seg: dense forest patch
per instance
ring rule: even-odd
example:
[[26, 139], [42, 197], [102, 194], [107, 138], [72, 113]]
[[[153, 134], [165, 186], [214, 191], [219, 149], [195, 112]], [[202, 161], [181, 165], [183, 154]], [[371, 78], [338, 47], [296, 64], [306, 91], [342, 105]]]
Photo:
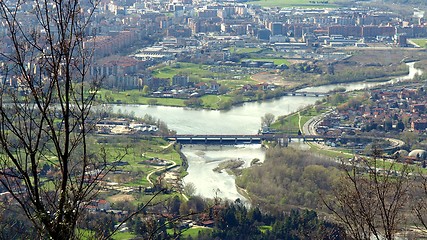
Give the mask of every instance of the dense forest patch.
[[254, 166], [243, 171], [241, 176], [236, 179], [236, 183], [241, 187], [247, 190], [254, 205], [264, 206], [268, 211], [286, 210], [293, 206], [297, 206], [318, 209], [324, 208], [320, 200], [319, 192], [329, 192], [335, 181], [339, 181], [340, 175], [337, 163], [328, 158], [308, 152], [296, 150], [292, 148], [274, 148], [267, 151], [265, 162], [259, 166]]

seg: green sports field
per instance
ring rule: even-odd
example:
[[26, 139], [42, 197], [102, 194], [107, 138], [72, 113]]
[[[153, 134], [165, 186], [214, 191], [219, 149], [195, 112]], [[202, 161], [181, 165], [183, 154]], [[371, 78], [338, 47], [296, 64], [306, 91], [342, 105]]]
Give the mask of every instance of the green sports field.
[[411, 39], [412, 43], [413, 42], [422, 48], [427, 48], [427, 39]]

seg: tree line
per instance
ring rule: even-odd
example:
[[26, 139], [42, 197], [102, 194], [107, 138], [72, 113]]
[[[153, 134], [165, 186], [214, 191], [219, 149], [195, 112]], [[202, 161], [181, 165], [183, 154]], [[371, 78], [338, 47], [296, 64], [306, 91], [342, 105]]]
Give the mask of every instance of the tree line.
[[355, 157], [349, 160], [345, 159], [331, 159], [306, 151], [287, 148], [270, 148], [266, 154], [266, 159], [262, 165], [255, 165], [248, 169], [243, 170], [242, 175], [235, 180], [240, 187], [246, 189], [254, 205], [261, 206], [263, 212], [291, 212], [295, 209], [313, 209], [324, 215], [343, 228], [348, 238], [353, 239], [393, 239], [400, 234], [405, 233], [407, 227], [413, 228], [423, 232], [427, 230], [426, 186], [427, 182], [424, 171], [406, 164], [384, 159], [380, 150], [374, 144], [370, 153], [371, 157]]

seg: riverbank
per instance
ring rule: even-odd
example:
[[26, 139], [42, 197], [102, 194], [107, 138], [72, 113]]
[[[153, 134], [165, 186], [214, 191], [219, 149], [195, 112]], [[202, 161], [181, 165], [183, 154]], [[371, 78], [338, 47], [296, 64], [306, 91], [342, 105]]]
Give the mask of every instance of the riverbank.
[[257, 86], [253, 86], [254, 90], [250, 89], [246, 89], [242, 91], [233, 91], [233, 93], [221, 94], [207, 94], [200, 97], [196, 97], [197, 102], [187, 98], [161, 97], [156, 97], [150, 96], [142, 90], [128, 90], [122, 91], [102, 89], [98, 93], [97, 97], [100, 102], [107, 104], [131, 104], [157, 106], [185, 107], [197, 109], [214, 110], [227, 110], [245, 103], [252, 102], [261, 102], [279, 98], [284, 96], [289, 93], [307, 88], [319, 87], [332, 85], [351, 84], [356, 83], [360, 84], [369, 83], [383, 83], [389, 81], [394, 77], [409, 73], [409, 69], [408, 71], [395, 73], [380, 77], [365, 79], [361, 81], [357, 79], [335, 82], [326, 82], [318, 83], [314, 82], [310, 83], [301, 83], [288, 88], [276, 86], [272, 89], [259, 90]]
[[[318, 97], [290, 96], [284, 96], [279, 99], [263, 102], [257, 102], [245, 103], [239, 106], [226, 111], [218, 111], [159, 106], [127, 105], [111, 105], [114, 111], [118, 111], [132, 113], [138, 117], [143, 117], [148, 114], [167, 123], [168, 127], [175, 130], [179, 134], [200, 134], [204, 135], [209, 134], [256, 134], [260, 126], [261, 121], [261, 117], [268, 113], [278, 116], [295, 113], [308, 106], [312, 106], [317, 101], [323, 99]], [[197, 189], [197, 194], [208, 198], [212, 197], [219, 188], [221, 192], [220, 197], [232, 200], [245, 197], [236, 190], [235, 183], [235, 177], [223, 172], [221, 174], [213, 172], [212, 169], [216, 167], [220, 161], [232, 157], [240, 157], [243, 155], [248, 155], [248, 166], [253, 158], [258, 154], [260, 159], [264, 159], [265, 155], [260, 146], [256, 149], [256, 154], [252, 152], [253, 145], [239, 146], [231, 151], [219, 146], [209, 147], [200, 146], [196, 148], [184, 146], [182, 150], [184, 155], [188, 158], [188, 175], [184, 178], [184, 182], [191, 182], [195, 184]], [[379, 83], [377, 84], [351, 84], [345, 87], [348, 91], [361, 89], [380, 85], [385, 83]], [[302, 125], [305, 120], [306, 116], [302, 115], [300, 117], [296, 114], [296, 126]], [[410, 66], [410, 74], [406, 77], [409, 78], [417, 73], [417, 70]], [[334, 89], [343, 85], [331, 85], [327, 88]], [[312, 91], [321, 92], [320, 88]], [[309, 107], [315, 114], [313, 107]], [[304, 89], [305, 92], [310, 89]]]

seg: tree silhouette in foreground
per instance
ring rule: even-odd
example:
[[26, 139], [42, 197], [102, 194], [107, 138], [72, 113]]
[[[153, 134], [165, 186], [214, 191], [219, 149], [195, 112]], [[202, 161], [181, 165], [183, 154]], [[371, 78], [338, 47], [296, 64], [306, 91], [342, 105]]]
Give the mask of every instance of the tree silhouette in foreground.
[[85, 33], [88, 27], [90, 19], [97, 3], [89, 0], [82, 3], [78, 0], [48, 0], [18, 1], [0, 1], [1, 21], [7, 28], [7, 35], [1, 40], [10, 46], [9, 51], [0, 54], [4, 61], [2, 71], [2, 82], [0, 90], [0, 179], [1, 185], [9, 194], [14, 201], [32, 223], [38, 235], [55, 239], [67, 239], [76, 238], [76, 226], [81, 217], [85, 203], [95, 195], [100, 181], [110, 169], [106, 163], [107, 158], [105, 152], [95, 154], [88, 149], [88, 135], [96, 118], [91, 117], [93, 104], [98, 86], [98, 82], [87, 75], [92, 51], [84, 48]]
[[342, 181], [335, 186], [333, 199], [322, 199], [327, 207], [345, 227], [348, 235], [355, 239], [386, 239], [390, 240], [395, 239], [396, 233], [401, 230], [402, 224], [405, 219], [406, 204], [410, 195], [410, 188], [411, 184], [410, 175], [410, 170], [407, 165], [403, 164], [399, 166], [397, 164], [383, 160], [379, 160], [380, 152], [375, 147], [372, 152], [373, 158], [369, 160], [363, 159], [359, 161], [354, 161], [350, 164], [343, 164], [344, 174]]

